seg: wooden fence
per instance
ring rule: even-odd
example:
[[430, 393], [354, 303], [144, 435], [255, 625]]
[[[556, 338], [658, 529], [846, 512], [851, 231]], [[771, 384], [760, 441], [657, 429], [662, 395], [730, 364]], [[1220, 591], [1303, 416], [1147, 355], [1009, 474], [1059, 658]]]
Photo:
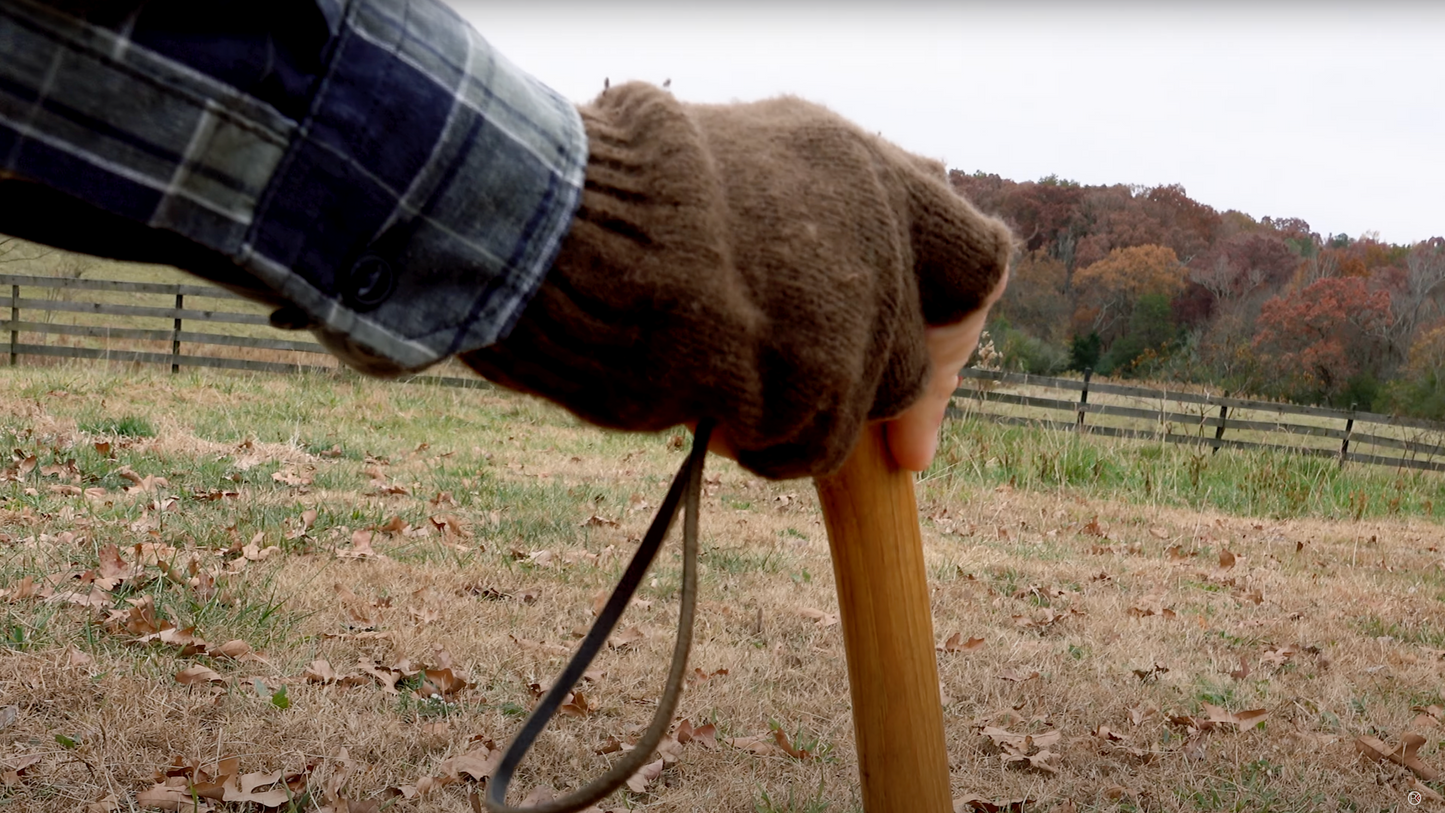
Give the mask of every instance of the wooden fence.
[[[1352, 462], [1445, 472], [1445, 424], [1413, 418], [1244, 399], [1094, 381], [1087, 375], [1081, 380], [1055, 378], [969, 368], [962, 371], [966, 382], [954, 396], [972, 402], [968, 410], [951, 409], [953, 417], [965, 414], [1002, 424], [1034, 426], [1113, 437], [1141, 438], [1222, 448], [1269, 449], [1337, 458], [1341, 464]], [[1070, 392], [1070, 399], [1001, 391], [1005, 387], [1015, 390], [1042, 389]], [[1289, 435], [1296, 441], [1288, 445], [1239, 438]], [[1057, 411], [1068, 414], [1067, 421], [1017, 414], [1042, 411], [1043, 416]], [[1109, 416], [1130, 421], [1124, 425], [1100, 423], [1086, 416]], [[1405, 453], [1392, 455], [1360, 452], [1363, 447]], [[1004, 405], [1014, 408], [1007, 414], [989, 409], [987, 405]], [[1112, 396], [1126, 403], [1099, 403], [1099, 395]], [[1153, 402], [1149, 408], [1127, 402]]]
[[[968, 410], [951, 409], [1003, 424], [1033, 425], [1105, 436], [1203, 444], [1215, 448], [1277, 449], [1362, 463], [1439, 471], [1445, 470], [1445, 424], [1415, 419], [1091, 381], [968, 369], [962, 372], [971, 385], [961, 386], [954, 395], [971, 403]], [[174, 373], [185, 367], [206, 367], [277, 373], [318, 372], [353, 376], [316, 342], [271, 328], [263, 307], [216, 286], [81, 279], [0, 274], [0, 292], [9, 287], [9, 320], [0, 321], [0, 330], [9, 335], [8, 352], [12, 366], [22, 356], [89, 359], [168, 365]], [[405, 381], [469, 387], [490, 387], [480, 377], [434, 375], [412, 376]], [[1290, 446], [1247, 438], [1282, 434], [1296, 439]], [[1039, 389], [1071, 393], [1068, 399], [1026, 392]], [[1364, 446], [1405, 454], [1361, 453]], [[1130, 423], [1110, 426], [1098, 418], [1124, 419]], [[989, 409], [991, 405], [1009, 407], [1007, 414]], [[1046, 417], [1065, 412], [1067, 421]], [[1121, 402], [1100, 402], [1099, 395]]]
[[[88, 359], [167, 365], [176, 373], [183, 367], [204, 367], [278, 373], [312, 372], [354, 376], [307, 333], [272, 329], [263, 308], [245, 298], [217, 286], [155, 283], [0, 274], [0, 292], [9, 289], [9, 319], [0, 322], [0, 332], [8, 334], [9, 362], [14, 366], [21, 356]], [[404, 381], [467, 387], [489, 387], [480, 377], [421, 375], [408, 377]], [[186, 328], [198, 324], [203, 328], [199, 331]], [[303, 335], [305, 339], [277, 338]]]

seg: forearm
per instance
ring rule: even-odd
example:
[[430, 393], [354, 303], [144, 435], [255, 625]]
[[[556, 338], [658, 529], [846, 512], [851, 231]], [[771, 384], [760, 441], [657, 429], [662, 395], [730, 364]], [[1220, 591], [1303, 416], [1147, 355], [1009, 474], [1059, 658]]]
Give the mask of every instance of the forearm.
[[274, 2], [260, 9], [244, 3], [69, 3], [91, 16], [82, 20], [45, 5], [0, 1], [0, 36], [7, 58], [0, 72], [0, 158], [6, 172], [33, 185], [7, 184], [0, 200], [0, 231], [97, 254], [168, 263], [289, 306], [288, 323], [309, 325], [351, 364], [378, 374], [421, 368], [451, 354], [491, 343], [510, 328], [548, 268], [575, 209], [585, 158], [585, 137], [571, 105], [506, 62], [444, 5], [426, 0], [359, 0], [341, 17], [335, 3]]

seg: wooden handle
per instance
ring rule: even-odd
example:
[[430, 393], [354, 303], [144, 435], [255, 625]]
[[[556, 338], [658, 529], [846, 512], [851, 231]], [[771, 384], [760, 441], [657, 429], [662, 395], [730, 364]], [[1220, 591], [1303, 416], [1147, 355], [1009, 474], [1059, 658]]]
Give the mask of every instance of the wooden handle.
[[887, 447], [883, 424], [869, 425], [853, 454], [838, 473], [815, 481], [829, 538], [837, 586], [851, 692], [864, 810], [869, 813], [951, 813], [952, 808], [929, 594], [911, 472], [899, 469]]

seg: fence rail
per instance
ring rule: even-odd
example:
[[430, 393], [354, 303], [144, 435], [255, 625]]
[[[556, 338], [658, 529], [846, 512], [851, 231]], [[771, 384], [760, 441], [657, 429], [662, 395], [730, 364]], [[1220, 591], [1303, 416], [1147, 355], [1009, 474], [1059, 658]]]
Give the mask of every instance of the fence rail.
[[[298, 334], [269, 329], [269, 319], [244, 297], [216, 286], [155, 283], [0, 274], [0, 292], [9, 287], [9, 319], [0, 320], [0, 332], [8, 332], [9, 364], [16, 365], [21, 356], [87, 359], [167, 365], [176, 373], [183, 367], [202, 367], [277, 373], [330, 373], [353, 375], [338, 364], [332, 354], [315, 341], [282, 339], [224, 331], [239, 326], [290, 336]], [[419, 374], [403, 380], [463, 387], [490, 387], [482, 378]], [[95, 293], [124, 295], [128, 299], [167, 299], [169, 306], [90, 301]], [[126, 325], [52, 321], [54, 314], [124, 318]], [[218, 301], [249, 306], [253, 312], [187, 306], [187, 298]], [[169, 343], [169, 353], [136, 348], [136, 342]], [[84, 342], [79, 344], [50, 343], [50, 336], [63, 336]], [[156, 323], [159, 319], [171, 322], [167, 328], [134, 326], [136, 322]], [[278, 354], [301, 354], [289, 362], [264, 357]], [[207, 331], [186, 330], [187, 323], [204, 325]], [[206, 348], [205, 354], [190, 352], [200, 347]], [[50, 298], [33, 295], [42, 292], [51, 294]]]
[[[1092, 381], [1090, 374], [1079, 380], [968, 368], [961, 373], [968, 382], [956, 390], [954, 396], [972, 403], [968, 414], [1004, 425], [1024, 425], [1113, 437], [1143, 438], [1221, 448], [1266, 449], [1339, 459], [1340, 466], [1348, 462], [1445, 472], [1445, 424], [1400, 416], [1279, 403]], [[1291, 445], [1237, 438], [1244, 433], [1339, 441], [1336, 447], [1325, 448], [1297, 442]], [[986, 408], [992, 404], [1072, 414], [1071, 421], [1000, 413]], [[1072, 399], [997, 391], [998, 385], [1072, 392]], [[1106, 395], [1157, 402], [1157, 408], [1090, 402], [1090, 396]], [[1147, 426], [1122, 426], [1091, 423], [1086, 416], [1106, 416], [1147, 422]], [[1362, 446], [1404, 452], [1407, 456], [1389, 456], [1359, 451]], [[1199, 412], [1185, 412], [1171, 405], [1197, 405]], [[1299, 422], [1290, 418], [1318, 419], [1335, 425]], [[1391, 437], [1382, 431], [1413, 433], [1413, 437]], [[966, 412], [955, 407], [951, 412], [955, 417]], [[1225, 438], [1226, 431], [1237, 434], [1235, 438]], [[1238, 418], [1240, 412], [1252, 415], [1248, 418]]]

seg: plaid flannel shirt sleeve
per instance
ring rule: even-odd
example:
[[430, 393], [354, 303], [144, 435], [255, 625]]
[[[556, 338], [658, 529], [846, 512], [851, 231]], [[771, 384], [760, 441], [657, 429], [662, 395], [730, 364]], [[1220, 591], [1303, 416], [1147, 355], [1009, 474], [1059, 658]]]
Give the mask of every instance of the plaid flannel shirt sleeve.
[[[270, 70], [270, 43], [242, 36], [194, 42], [140, 37], [131, 27], [146, 3], [0, 0], [0, 175], [34, 181], [131, 221], [176, 233], [229, 259], [308, 317], [310, 325], [406, 371], [504, 338], [551, 266], [579, 202], [588, 148], [580, 119], [573, 105], [507, 61], [451, 9], [436, 0], [284, 0], [256, 5], [256, 13], [288, 14], [301, 5], [326, 26], [314, 76], [261, 94], [222, 80], [250, 61], [258, 76]], [[72, 6], [107, 7], [110, 18], [65, 11]]]

